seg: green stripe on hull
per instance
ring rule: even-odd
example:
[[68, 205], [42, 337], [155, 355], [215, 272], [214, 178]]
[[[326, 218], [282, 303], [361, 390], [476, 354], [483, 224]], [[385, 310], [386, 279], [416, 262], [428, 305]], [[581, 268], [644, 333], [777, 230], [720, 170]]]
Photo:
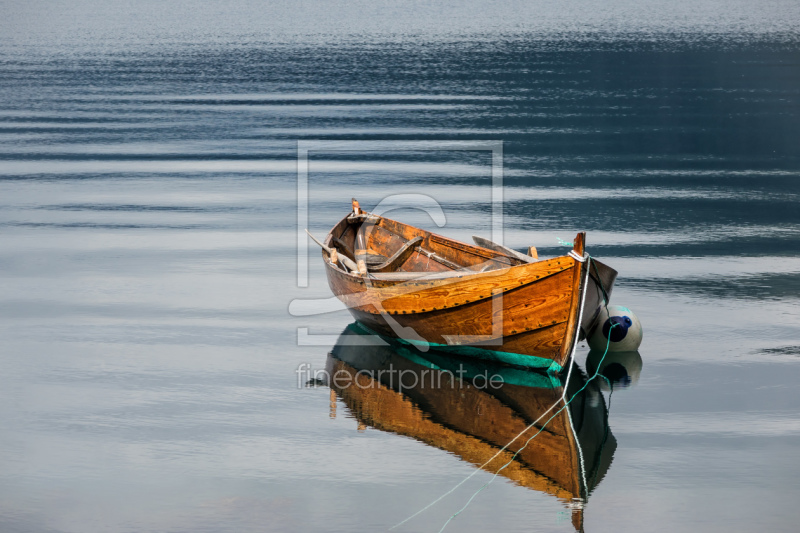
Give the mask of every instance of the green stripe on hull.
[[470, 346], [453, 346], [434, 343], [415, 341], [397, 340], [402, 343], [417, 346], [428, 346], [442, 352], [454, 355], [460, 355], [492, 362], [534, 369], [546, 369], [548, 373], [558, 374], [562, 369], [561, 365], [550, 359], [535, 356], [492, 350]]
[[[559, 374], [564, 368], [551, 359], [522, 354], [492, 350], [470, 346], [456, 346], [443, 344], [386, 337], [375, 332], [358, 321], [358, 325], [368, 332], [385, 339], [389, 342], [393, 342], [420, 348], [432, 348], [444, 354], [455, 356], [465, 356], [490, 362], [532, 369], [543, 370], [552, 375]], [[427, 361], [425, 353], [426, 350], [419, 350], [423, 353], [414, 357], [420, 359]], [[431, 362], [425, 365], [430, 366]]]

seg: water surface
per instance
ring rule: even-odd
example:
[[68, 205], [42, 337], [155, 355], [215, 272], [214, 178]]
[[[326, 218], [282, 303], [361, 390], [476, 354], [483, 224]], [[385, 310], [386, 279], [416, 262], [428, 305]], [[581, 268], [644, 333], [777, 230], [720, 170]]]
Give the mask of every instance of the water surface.
[[[292, 300], [327, 300], [330, 296], [317, 254], [311, 253], [307, 288], [297, 283], [297, 141], [391, 141], [384, 148], [312, 152], [309, 169], [309, 230], [320, 236], [347, 211], [354, 195], [369, 209], [391, 194], [426, 194], [443, 206], [445, 227], [409, 208], [390, 215], [463, 240], [491, 233], [491, 153], [482, 151], [420, 149], [419, 141], [503, 141], [504, 243], [521, 250], [535, 244], [543, 257], [564, 253], [557, 241], [587, 230], [588, 251], [621, 272], [612, 299], [635, 310], [645, 327], [641, 376], [634, 386], [603, 398], [617, 448], [583, 511], [586, 531], [796, 529], [800, 423], [796, 381], [800, 376], [800, 158], [798, 4], [793, 4], [617, 2], [602, 10], [593, 4], [427, 5], [401, 10], [385, 3], [324, 7], [315, 2], [265, 9], [247, 2], [108, 7], [94, 2], [53, 3], [49, 10], [5, 1], [0, 48], [0, 446], [0, 522], [4, 531], [318, 531], [385, 530], [416, 512], [475, 472], [475, 464], [451, 451], [368, 423], [340, 397], [332, 407], [329, 387], [307, 387], [296, 371], [301, 363], [324, 369], [338, 336], [351, 321], [344, 311], [302, 317], [288, 313]], [[574, 531], [563, 501], [500, 475], [447, 529]], [[398, 530], [437, 531], [492, 475], [480, 471], [456, 491]], [[581, 347], [576, 362], [585, 373], [587, 348]], [[304, 332], [318, 345], [297, 345]]]

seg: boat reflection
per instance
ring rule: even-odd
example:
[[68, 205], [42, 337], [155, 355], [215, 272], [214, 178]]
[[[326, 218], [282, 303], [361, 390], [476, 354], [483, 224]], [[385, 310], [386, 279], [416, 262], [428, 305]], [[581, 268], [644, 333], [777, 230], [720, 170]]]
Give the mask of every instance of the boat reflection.
[[[330, 387], [358, 421], [361, 429], [368, 426], [413, 438], [451, 453], [476, 466], [485, 465], [486, 472], [495, 472], [509, 463], [499, 474], [522, 486], [555, 496], [570, 510], [573, 525], [577, 531], [583, 531], [583, 509], [589, 495], [606, 474], [616, 448], [616, 442], [608, 427], [608, 412], [597, 379], [590, 382], [576, 364], [564, 395], [565, 372], [561, 378], [500, 366], [476, 365], [431, 351], [424, 353], [402, 345], [386, 344], [354, 323], [347, 327], [329, 355], [327, 369]], [[520, 437], [504, 450], [500, 450], [521, 433]], [[563, 396], [574, 399], [565, 407]], [[546, 423], [541, 433], [525, 444]]]

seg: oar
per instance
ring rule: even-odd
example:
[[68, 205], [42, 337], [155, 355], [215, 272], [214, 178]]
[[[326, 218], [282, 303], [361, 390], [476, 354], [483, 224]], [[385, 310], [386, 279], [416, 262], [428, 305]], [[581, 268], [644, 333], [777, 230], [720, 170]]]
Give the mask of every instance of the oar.
[[472, 236], [473, 240], [477, 245], [511, 257], [519, 259], [528, 263], [536, 262], [536, 260], [528, 255], [522, 254], [514, 250], [481, 237], [477, 236]]
[[[358, 271], [357, 266], [352, 260], [345, 256], [337, 253], [334, 255], [338, 256], [338, 260], [351, 271], [356, 272]], [[306, 232], [312, 240], [328, 253], [333, 255], [334, 249], [331, 248], [325, 245], [320, 241], [316, 238], [306, 229]]]

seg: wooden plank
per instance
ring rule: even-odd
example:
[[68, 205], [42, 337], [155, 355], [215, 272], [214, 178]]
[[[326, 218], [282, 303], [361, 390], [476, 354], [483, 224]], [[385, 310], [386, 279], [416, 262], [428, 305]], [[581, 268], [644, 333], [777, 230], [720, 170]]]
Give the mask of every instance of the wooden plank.
[[[385, 310], [400, 313], [414, 313], [460, 306], [471, 302], [488, 299], [498, 292], [505, 292], [546, 278], [572, 268], [572, 259], [563, 257], [503, 270], [474, 274], [463, 273], [458, 277], [441, 275], [431, 279], [424, 279], [386, 286], [371, 286], [369, 296], [365, 297], [358, 290], [356, 294], [333, 291], [347, 306], [359, 308], [380, 303]], [[361, 280], [352, 280], [357, 284]]]
[[[550, 359], [558, 355], [566, 330], [565, 322], [555, 323], [550, 322], [539, 327], [536, 323], [527, 330], [513, 329], [510, 324], [502, 323], [502, 344], [487, 339], [493, 336], [491, 303], [481, 302], [471, 305], [469, 309], [457, 313], [451, 310], [439, 311], [416, 316], [406, 315], [389, 315], [385, 317], [379, 314], [365, 312], [354, 309], [350, 310], [354, 317], [368, 327], [386, 336], [393, 337], [397, 335], [386, 320], [391, 320], [404, 327], [411, 327], [421, 337], [428, 342], [445, 345], [469, 345], [484, 346], [489, 350], [507, 351]], [[527, 351], [518, 351], [522, 347]], [[465, 321], [464, 315], [469, 316]]]

